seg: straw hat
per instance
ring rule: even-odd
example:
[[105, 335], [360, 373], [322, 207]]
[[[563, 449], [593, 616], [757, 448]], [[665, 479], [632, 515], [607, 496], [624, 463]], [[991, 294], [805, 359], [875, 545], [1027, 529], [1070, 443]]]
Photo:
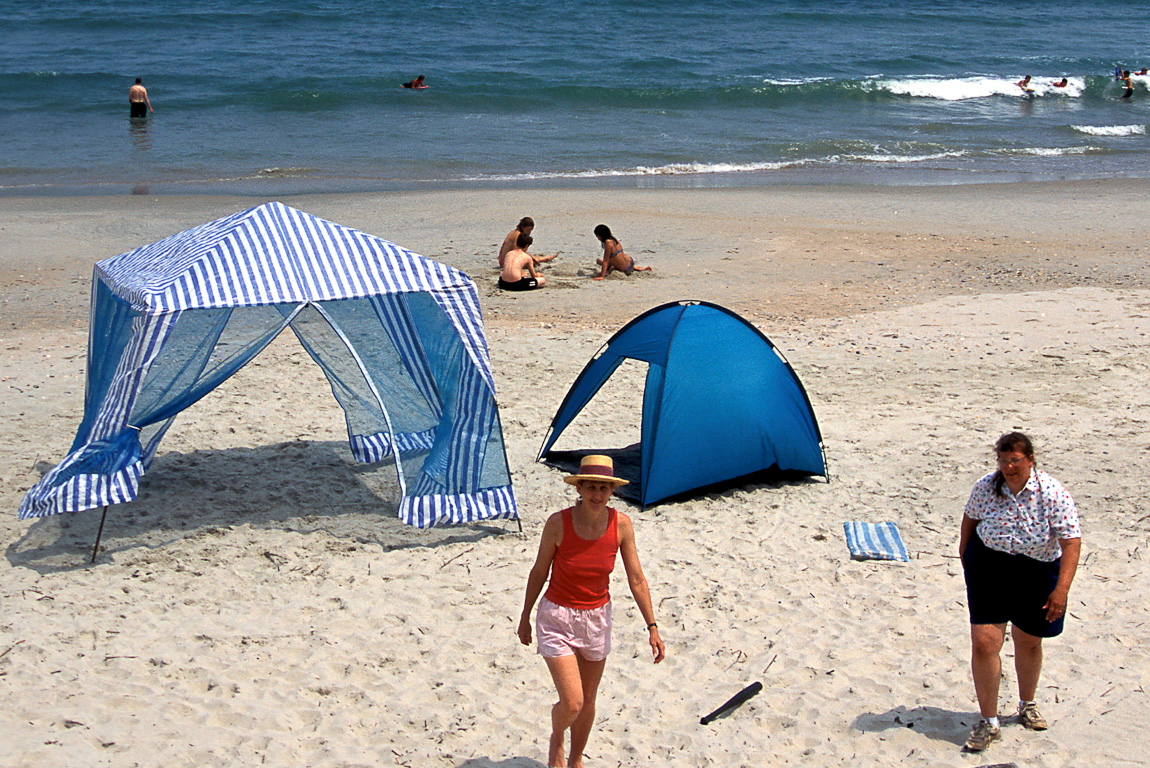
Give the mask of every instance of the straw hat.
[[579, 473], [564, 477], [565, 482], [573, 485], [583, 480], [609, 483], [619, 486], [630, 482], [614, 476], [613, 461], [609, 456], [599, 455], [588, 455], [581, 458]]

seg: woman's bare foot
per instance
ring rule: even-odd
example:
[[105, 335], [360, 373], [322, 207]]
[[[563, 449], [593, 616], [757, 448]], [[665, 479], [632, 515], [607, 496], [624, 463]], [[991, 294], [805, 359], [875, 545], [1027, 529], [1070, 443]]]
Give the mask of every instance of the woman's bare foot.
[[548, 762], [549, 768], [567, 768], [565, 756], [564, 731], [557, 734], [552, 734], [550, 740]]

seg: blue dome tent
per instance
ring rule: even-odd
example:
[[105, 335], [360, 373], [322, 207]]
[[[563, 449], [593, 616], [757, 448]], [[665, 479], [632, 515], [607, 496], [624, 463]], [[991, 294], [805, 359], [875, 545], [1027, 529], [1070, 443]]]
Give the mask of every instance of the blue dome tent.
[[22, 520], [132, 501], [162, 439], [175, 417], [248, 363], [282, 331], [290, 328], [324, 373], [345, 416], [352, 454], [359, 462], [395, 461], [400, 492], [399, 517], [415, 527], [517, 517], [476, 289], [467, 275], [386, 241], [273, 202], [208, 223], [101, 262], [94, 269], [84, 416], [68, 456], [27, 493], [18, 512]]
[[[790, 365], [772, 343], [746, 320], [716, 304], [685, 300], [655, 307], [626, 324], [599, 350], [572, 385], [552, 421], [537, 459], [560, 466], [578, 463], [578, 454], [605, 450], [565, 452], [551, 450], [559, 436], [626, 358], [648, 363], [643, 399], [640, 449], [631, 486], [622, 486], [618, 492], [644, 506], [709, 487], [783, 476], [827, 475], [820, 431], [807, 394]], [[627, 457], [623, 455], [619, 471], [627, 478]]]

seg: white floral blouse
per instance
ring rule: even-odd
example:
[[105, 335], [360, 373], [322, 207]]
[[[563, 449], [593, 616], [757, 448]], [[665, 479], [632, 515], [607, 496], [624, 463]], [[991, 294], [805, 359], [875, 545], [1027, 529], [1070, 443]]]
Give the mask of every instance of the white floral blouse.
[[1022, 554], [1039, 561], [1052, 562], [1062, 554], [1059, 540], [1081, 538], [1081, 528], [1074, 500], [1061, 484], [1046, 472], [1035, 468], [1023, 489], [1016, 496], [1004, 482], [1001, 495], [996, 495], [994, 489], [994, 471], [977, 481], [966, 504], [965, 515], [979, 522], [976, 533], [988, 548], [1011, 554]]

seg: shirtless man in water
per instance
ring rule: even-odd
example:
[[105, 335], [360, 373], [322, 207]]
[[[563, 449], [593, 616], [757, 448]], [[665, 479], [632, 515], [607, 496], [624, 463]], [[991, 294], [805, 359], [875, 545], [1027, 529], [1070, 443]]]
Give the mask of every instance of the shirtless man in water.
[[149, 100], [146, 89], [142, 84], [142, 78], [137, 77], [134, 84], [129, 88], [130, 117], [135, 118], [141, 118], [146, 117], [148, 112], [154, 112]]
[[1124, 70], [1120, 79], [1122, 86], [1125, 90], [1121, 99], [1126, 100], [1130, 99], [1134, 93], [1133, 81], [1131, 79], [1131, 74], [1129, 70]]
[[543, 287], [546, 279], [536, 273], [534, 258], [525, 250], [532, 242], [531, 236], [525, 233], [519, 233], [516, 243], [516, 247], [505, 255], [502, 269], [498, 284], [501, 289], [511, 291], [524, 291]]
[[[517, 247], [517, 239], [522, 233], [531, 236], [535, 223], [530, 217], [523, 217], [517, 225], [505, 238], [498, 254], [499, 267], [503, 267], [508, 253]], [[538, 267], [542, 264], [553, 260], [558, 254], [547, 256], [532, 256], [534, 265]]]

